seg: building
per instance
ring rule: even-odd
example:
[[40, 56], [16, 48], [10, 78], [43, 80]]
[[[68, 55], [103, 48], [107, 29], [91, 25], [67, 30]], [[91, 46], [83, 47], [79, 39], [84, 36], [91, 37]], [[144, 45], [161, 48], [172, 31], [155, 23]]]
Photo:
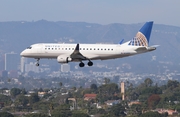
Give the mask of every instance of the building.
[[61, 67], [61, 72], [69, 72], [70, 70], [70, 65], [68, 64], [62, 64]]
[[122, 99], [123, 101], [125, 97], [125, 87], [124, 82], [121, 82], [120, 87], [121, 85], [121, 89]]
[[43, 98], [46, 93], [47, 92], [38, 92], [38, 96], [42, 98], [42, 96]]
[[84, 100], [88, 100], [87, 101], [91, 100], [96, 99], [97, 94], [85, 94], [84, 96]]
[[38, 67], [32, 62], [28, 63], [30, 64], [25, 64], [25, 72], [30, 72], [31, 71], [37, 73], [39, 73], [39, 67]]
[[120, 103], [120, 100], [109, 100], [105, 102], [106, 105], [111, 106], [115, 105]]
[[2, 93], [3, 95], [10, 96], [10, 90], [3, 90]]
[[161, 114], [166, 113], [168, 113], [169, 116], [178, 116], [178, 112], [175, 110], [163, 109], [158, 109], [154, 110]]
[[18, 66], [20, 62], [20, 58], [19, 54], [13, 53], [6, 53], [5, 56], [5, 70], [8, 71], [17, 71], [18, 70]]
[[8, 76], [8, 71], [4, 70], [3, 72], [2, 70], [1, 76], [5, 78], [9, 77]]
[[13, 78], [17, 78], [18, 76], [18, 71], [16, 70], [14, 71], [9, 71], [8, 76], [8, 77]]
[[25, 58], [23, 57], [21, 57], [21, 62], [20, 67], [21, 73], [24, 73], [25, 71]]
[[141, 102], [137, 101], [132, 101], [128, 103], [128, 106], [132, 106], [133, 104], [137, 105], [141, 105]]

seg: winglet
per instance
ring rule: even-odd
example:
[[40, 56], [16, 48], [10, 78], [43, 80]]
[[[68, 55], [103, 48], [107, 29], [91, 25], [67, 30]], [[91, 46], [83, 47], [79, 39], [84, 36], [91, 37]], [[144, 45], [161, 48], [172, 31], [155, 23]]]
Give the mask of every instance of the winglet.
[[124, 39], [122, 39], [119, 44], [121, 45], [123, 43]]

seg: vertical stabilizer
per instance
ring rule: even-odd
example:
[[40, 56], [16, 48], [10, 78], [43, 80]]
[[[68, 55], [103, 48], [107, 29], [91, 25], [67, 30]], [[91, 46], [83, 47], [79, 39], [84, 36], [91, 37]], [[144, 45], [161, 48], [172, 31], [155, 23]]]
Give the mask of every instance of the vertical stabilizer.
[[150, 38], [152, 28], [153, 24], [153, 21], [149, 22], [146, 22], [136, 35], [129, 43], [128, 45], [135, 46], [148, 46]]

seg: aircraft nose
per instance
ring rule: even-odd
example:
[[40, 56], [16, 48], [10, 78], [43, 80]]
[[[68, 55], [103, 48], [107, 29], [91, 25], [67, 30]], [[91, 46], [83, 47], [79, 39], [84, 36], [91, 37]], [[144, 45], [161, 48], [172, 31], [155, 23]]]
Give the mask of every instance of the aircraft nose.
[[25, 56], [25, 50], [20, 53], [21, 56]]

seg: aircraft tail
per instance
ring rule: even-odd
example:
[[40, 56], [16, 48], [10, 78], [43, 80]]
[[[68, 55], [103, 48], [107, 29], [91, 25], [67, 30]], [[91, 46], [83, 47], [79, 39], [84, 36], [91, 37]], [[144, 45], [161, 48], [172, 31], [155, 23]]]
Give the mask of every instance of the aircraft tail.
[[134, 38], [128, 43], [128, 45], [135, 46], [146, 46], [147, 47], [149, 43], [151, 32], [153, 24], [153, 21], [149, 21], [151, 22], [146, 22], [143, 26], [138, 32]]

